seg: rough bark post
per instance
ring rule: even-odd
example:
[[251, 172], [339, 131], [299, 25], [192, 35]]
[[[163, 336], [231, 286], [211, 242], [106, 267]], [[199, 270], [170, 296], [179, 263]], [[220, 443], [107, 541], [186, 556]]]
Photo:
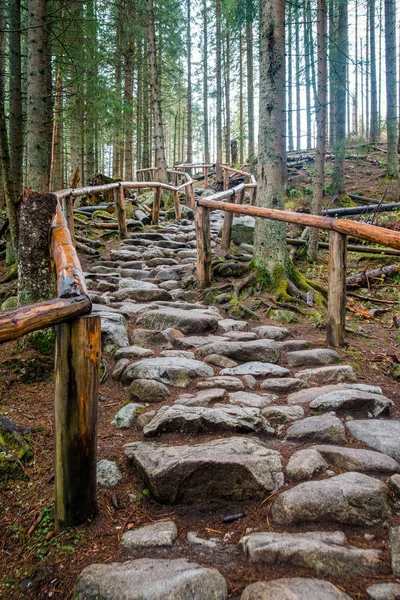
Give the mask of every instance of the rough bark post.
[[196, 213], [195, 224], [197, 248], [197, 287], [201, 289], [208, 288], [211, 284], [211, 243], [210, 224], [209, 209], [201, 206], [198, 206]]
[[81, 524], [93, 517], [97, 510], [96, 493], [97, 416], [99, 374], [101, 347], [101, 333], [100, 318], [96, 316], [85, 316], [68, 323], [57, 326], [57, 337], [55, 363], [55, 462], [56, 509], [55, 518], [57, 530]]
[[217, 181], [221, 181], [222, 177], [222, 171], [221, 167], [222, 163], [222, 79], [221, 48], [221, 0], [216, 0], [216, 77], [216, 86], [217, 90], [216, 107], [217, 112], [216, 119], [217, 138], [216, 143], [217, 162], [216, 169], [216, 177]]
[[190, 186], [190, 193], [191, 207], [194, 211], [196, 208], [196, 204], [195, 189], [194, 184], [193, 182]]
[[181, 211], [179, 197], [179, 193], [178, 191], [174, 191], [173, 194], [173, 198], [175, 213], [175, 219], [178, 221], [182, 220], [181, 219]]
[[326, 329], [326, 340], [328, 344], [334, 347], [341, 347], [345, 345], [345, 324], [346, 302], [346, 265], [347, 243], [347, 236], [337, 232], [331, 231], [329, 235], [329, 257], [328, 280], [328, 309]]
[[387, 115], [386, 119], [387, 125], [387, 168], [388, 176], [397, 178], [399, 174], [399, 170], [397, 148], [397, 94], [396, 71], [396, 7], [395, 0], [385, 0], [385, 47], [386, 53], [385, 57], [386, 65], [386, 85]]
[[227, 191], [229, 188], [229, 173], [228, 171], [224, 169], [223, 172], [223, 187], [224, 191]]
[[124, 189], [122, 185], [120, 185], [119, 188], [114, 190], [114, 195], [117, 211], [118, 224], [119, 236], [120, 239], [124, 239], [128, 237], [128, 232], [126, 218], [125, 202], [124, 193]]
[[208, 168], [206, 167], [205, 166], [203, 170], [204, 176], [204, 188], [208, 188]]
[[63, 211], [67, 222], [68, 228], [70, 232], [72, 243], [76, 249], [76, 244], [74, 224], [73, 203], [73, 196], [69, 196], [64, 199]]
[[203, 121], [204, 143], [204, 157], [205, 163], [210, 163], [209, 135], [208, 105], [208, 95], [209, 91], [208, 76], [208, 37], [207, 8], [207, 0], [203, 0]]
[[50, 258], [49, 239], [49, 232], [56, 209], [57, 201], [56, 196], [52, 194], [40, 194], [31, 190], [26, 190], [21, 204], [20, 215], [20, 230], [18, 254], [19, 258], [18, 271], [18, 305], [32, 304], [54, 297], [55, 284]]
[[159, 221], [159, 217], [161, 201], [161, 196], [162, 190], [160, 187], [156, 187], [154, 190], [153, 208], [152, 215], [152, 224], [158, 225]]

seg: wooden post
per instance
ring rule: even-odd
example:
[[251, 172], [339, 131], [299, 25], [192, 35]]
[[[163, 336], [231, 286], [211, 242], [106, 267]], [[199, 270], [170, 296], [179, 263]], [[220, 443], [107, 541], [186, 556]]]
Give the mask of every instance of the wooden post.
[[[231, 212], [224, 212], [224, 219], [221, 240], [221, 249], [224, 251], [228, 251], [231, 245], [232, 229], [233, 219], [235, 214]], [[236, 204], [238, 199], [236, 195], [235, 196], [234, 200]], [[226, 171], [224, 171], [224, 180], [225, 176]]]
[[239, 191], [238, 203], [239, 205], [243, 205], [244, 204], [245, 196], [245, 187], [240, 193]]
[[210, 225], [209, 210], [199, 205], [196, 212], [195, 222], [197, 249], [197, 287], [201, 289], [208, 288], [211, 284], [211, 242]]
[[330, 230], [329, 239], [329, 256], [328, 279], [328, 309], [326, 329], [326, 336], [327, 344], [337, 348], [345, 345], [345, 325], [346, 303], [346, 265], [347, 239], [346, 235]]
[[96, 494], [97, 414], [101, 340], [100, 316], [85, 316], [57, 326], [57, 334], [55, 364], [55, 479], [56, 493], [55, 518], [57, 530], [83, 523], [93, 516], [97, 511]]
[[65, 218], [67, 222], [68, 227], [73, 245], [76, 249], [76, 244], [74, 224], [73, 203], [73, 196], [69, 194], [64, 200], [64, 205], [63, 210]]
[[229, 188], [229, 173], [225, 168], [223, 171], [223, 187], [224, 191], [227, 191]]
[[192, 210], [196, 210], [196, 204], [195, 189], [194, 184], [193, 182], [190, 186], [191, 205]]
[[208, 188], [208, 168], [206, 167], [203, 168], [204, 178], [204, 188]]
[[119, 188], [114, 190], [114, 198], [116, 205], [117, 211], [118, 225], [119, 235], [120, 239], [124, 239], [128, 237], [128, 232], [126, 218], [126, 214], [124, 193], [124, 189], [122, 185], [120, 185]]
[[162, 188], [158, 186], [154, 189], [153, 211], [152, 212], [152, 224], [157, 225], [158, 225], [159, 221], [159, 215], [160, 211], [161, 199]]
[[176, 189], [173, 193], [173, 197], [175, 212], [175, 217], [177, 221], [180, 221], [181, 219], [181, 212], [179, 196], [179, 193]]

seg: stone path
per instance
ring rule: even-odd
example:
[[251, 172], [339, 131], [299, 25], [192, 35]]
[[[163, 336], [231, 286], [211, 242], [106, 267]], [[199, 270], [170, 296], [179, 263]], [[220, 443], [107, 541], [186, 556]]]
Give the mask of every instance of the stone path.
[[[243, 502], [271, 497], [269, 519], [264, 530], [248, 530], [237, 546], [240, 566], [264, 570], [236, 597], [245, 600], [342, 600], [352, 597], [386, 600], [400, 597], [400, 586], [391, 576], [400, 577], [400, 528], [392, 525], [400, 489], [400, 422], [389, 419], [393, 403], [377, 386], [359, 385], [352, 366], [341, 364], [339, 354], [327, 348], [315, 348], [306, 340], [294, 340], [288, 328], [224, 318], [217, 307], [196, 302], [192, 284], [195, 268], [195, 233], [192, 221], [165, 223], [159, 228], [134, 233], [111, 252], [111, 259], [97, 262], [87, 275], [94, 311], [101, 315], [103, 350], [118, 359], [113, 378], [128, 388], [132, 402], [120, 408], [112, 423], [117, 428], [142, 429], [145, 440], [126, 444], [124, 454], [156, 501], [167, 504], [205, 505], [211, 500]], [[75, 587], [75, 600], [165, 600], [222, 600], [228, 597], [226, 580], [218, 571], [185, 559], [185, 544], [178, 559], [153, 554], [157, 549], [177, 547], [182, 536], [173, 521], [161, 521], [123, 533], [122, 540], [127, 562], [88, 566], [81, 574]], [[189, 531], [184, 541], [209, 557], [229, 546], [220, 539], [203, 539], [199, 532]], [[102, 459], [98, 466], [98, 484], [111, 487], [122, 478], [116, 463]], [[342, 574], [358, 576], [361, 595], [349, 596], [340, 585]], [[211, 224], [215, 245], [222, 215], [213, 212]], [[167, 444], [162, 436], [168, 432], [180, 435], [180, 443]], [[283, 568], [294, 577], [274, 577], [271, 568]], [[364, 584], [365, 576], [378, 578], [374, 585]], [[207, 442], [196, 441], [196, 434], [210, 435]], [[391, 544], [391, 557], [381, 549]]]

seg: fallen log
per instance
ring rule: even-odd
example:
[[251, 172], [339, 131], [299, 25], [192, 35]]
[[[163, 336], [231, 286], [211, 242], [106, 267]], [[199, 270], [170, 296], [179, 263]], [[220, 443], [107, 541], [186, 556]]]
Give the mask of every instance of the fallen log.
[[95, 249], [90, 247], [85, 244], [78, 241], [76, 241], [76, 248], [82, 252], [89, 255], [94, 256], [100, 256], [99, 252]]
[[[387, 248], [376, 248], [358, 245], [356, 244], [347, 244], [347, 250], [351, 252], [363, 253], [370, 254], [378, 254], [400, 256], [400, 250], [398, 250]], [[287, 238], [287, 244], [300, 247], [307, 244], [306, 240], [298, 239], [293, 239]], [[319, 248], [329, 248], [329, 243], [325, 242], [319, 242]]]
[[395, 203], [375, 204], [365, 206], [358, 206], [352, 207], [331, 209], [323, 210], [321, 214], [325, 216], [335, 217], [353, 215], [368, 214], [378, 212], [388, 212], [398, 210], [400, 209], [400, 202]]
[[80, 236], [76, 236], [76, 240], [78, 241], [94, 248], [99, 248], [103, 245], [97, 240], [93, 240], [85, 237]]
[[361, 273], [356, 274], [351, 276], [346, 279], [346, 285], [348, 288], [363, 287], [368, 285], [373, 282], [372, 280], [385, 278], [396, 274], [400, 273], [400, 264], [396, 264], [394, 265], [390, 265]]

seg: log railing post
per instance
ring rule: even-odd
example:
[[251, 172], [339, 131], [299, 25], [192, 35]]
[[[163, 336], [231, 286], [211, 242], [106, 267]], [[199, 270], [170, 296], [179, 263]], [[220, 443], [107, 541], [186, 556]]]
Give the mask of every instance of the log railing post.
[[161, 196], [162, 190], [160, 186], [157, 186], [154, 190], [153, 208], [152, 215], [152, 224], [157, 225], [158, 225], [159, 221], [159, 217], [161, 202]]
[[223, 171], [223, 187], [224, 191], [227, 191], [229, 188], [229, 170], [228, 172], [225, 168]]
[[204, 188], [208, 188], [208, 168], [206, 167], [203, 168], [204, 178]]
[[114, 189], [114, 198], [116, 205], [117, 211], [118, 225], [119, 235], [120, 239], [124, 239], [128, 237], [128, 232], [126, 218], [126, 214], [124, 192], [124, 187], [120, 184], [118, 189]]
[[200, 289], [208, 288], [211, 284], [211, 243], [210, 224], [209, 209], [199, 206], [196, 212], [195, 224], [197, 248], [197, 287]]
[[181, 212], [179, 196], [179, 193], [176, 189], [173, 193], [173, 198], [175, 213], [175, 219], [178, 221], [182, 220], [181, 219]]
[[93, 516], [97, 511], [96, 493], [97, 412], [100, 358], [101, 350], [101, 337], [100, 316], [85, 316], [57, 326], [57, 336], [55, 362], [55, 477], [56, 495], [55, 514], [56, 526], [58, 530], [83, 523]]
[[76, 249], [76, 244], [74, 224], [73, 203], [73, 196], [69, 194], [64, 200], [63, 212], [67, 223], [73, 245]]
[[328, 344], [334, 347], [341, 347], [345, 345], [345, 325], [346, 303], [346, 264], [347, 242], [347, 236], [334, 231], [330, 231], [329, 236], [329, 256], [328, 279], [328, 309], [326, 329], [326, 340]]
[[191, 183], [190, 188], [191, 206], [191, 207], [194, 211], [196, 209], [196, 205], [195, 190], [194, 183]]
[[[231, 245], [232, 233], [232, 227], [234, 215], [232, 212], [225, 212], [222, 232], [221, 239], [221, 250], [228, 251]], [[234, 203], [240, 203], [241, 196], [241, 192], [239, 197], [235, 195]]]

